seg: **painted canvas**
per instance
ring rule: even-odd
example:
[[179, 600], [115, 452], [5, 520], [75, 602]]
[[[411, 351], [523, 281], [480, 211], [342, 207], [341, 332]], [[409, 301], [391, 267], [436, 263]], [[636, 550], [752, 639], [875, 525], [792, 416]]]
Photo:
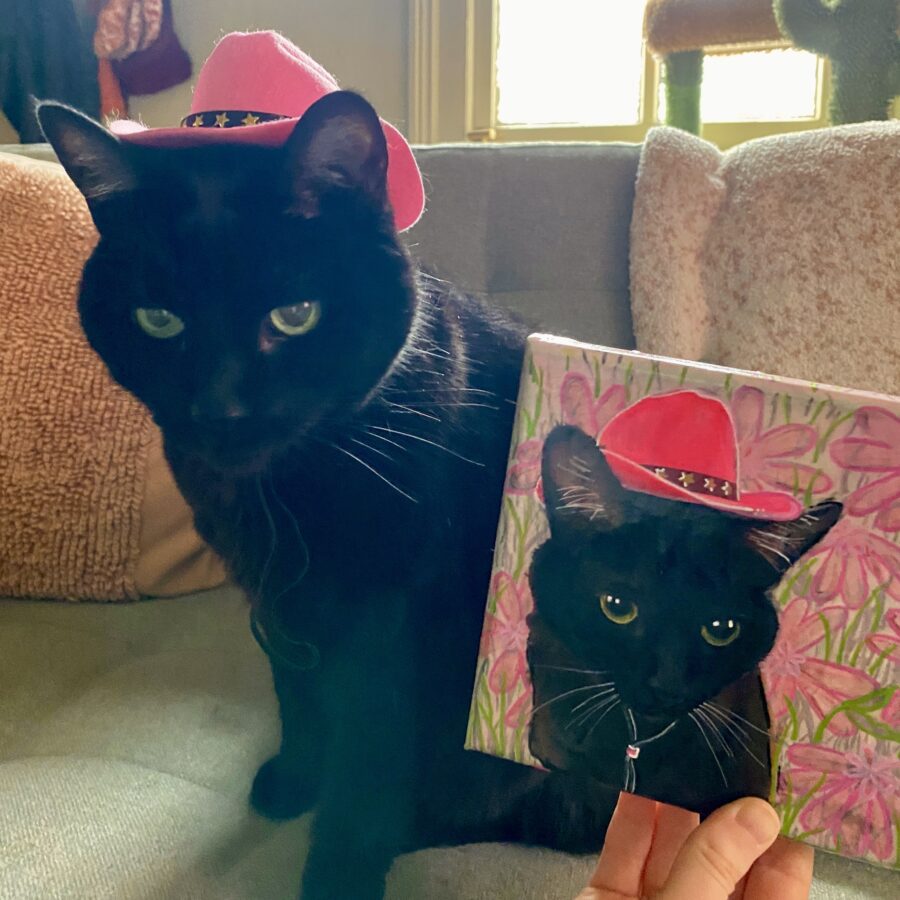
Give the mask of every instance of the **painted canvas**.
[[896, 868], [900, 859], [900, 695], [896, 679], [900, 654], [900, 399], [598, 347], [537, 334], [530, 339], [523, 373], [466, 746], [547, 769], [575, 771], [606, 784], [705, 813], [740, 795], [769, 797], [781, 814], [784, 833], [829, 850]]

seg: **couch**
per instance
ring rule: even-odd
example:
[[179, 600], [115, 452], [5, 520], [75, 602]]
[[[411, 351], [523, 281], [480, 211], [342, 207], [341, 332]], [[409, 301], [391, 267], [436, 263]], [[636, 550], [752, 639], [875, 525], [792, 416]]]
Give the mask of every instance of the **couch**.
[[[250, 635], [246, 605], [238, 590], [228, 586], [202, 594], [117, 604], [0, 600], [0, 898], [16, 900], [102, 900], [279, 900], [296, 896], [310, 817], [283, 824], [268, 823], [251, 813], [246, 797], [257, 766], [278, 747], [277, 708], [265, 657]], [[609, 145], [449, 146], [418, 149], [430, 204], [424, 219], [407, 235], [412, 250], [436, 275], [515, 307], [538, 328], [622, 347], [635, 346], [629, 302], [629, 227], [640, 147]], [[390, 900], [507, 900], [571, 898], [584, 886], [594, 860], [517, 846], [475, 845], [428, 850], [400, 858], [389, 876]], [[818, 900], [897, 897], [900, 886], [896, 874], [819, 853], [812, 896]], [[47, 147], [1, 149], [51, 158]]]

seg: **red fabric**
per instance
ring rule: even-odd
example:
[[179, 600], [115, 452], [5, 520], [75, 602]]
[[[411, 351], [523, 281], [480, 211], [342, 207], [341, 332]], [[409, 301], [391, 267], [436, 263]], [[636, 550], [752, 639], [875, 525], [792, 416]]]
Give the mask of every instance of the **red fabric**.
[[[188, 146], [207, 143], [252, 143], [266, 145], [280, 145], [287, 139], [297, 121], [311, 104], [326, 94], [339, 89], [338, 83], [323, 67], [281, 35], [267, 31], [250, 33], [230, 33], [218, 43], [200, 71], [188, 114], [220, 110], [243, 110], [283, 115], [289, 117], [279, 121], [227, 128], [196, 128], [184, 127], [149, 129], [137, 122], [123, 120], [110, 124], [111, 130], [124, 140], [150, 146]], [[420, 171], [407, 141], [391, 124], [381, 121], [388, 147], [388, 192], [398, 230], [404, 230], [415, 224], [424, 209], [424, 193]]]
[[98, 63], [98, 81], [100, 93], [100, 112], [102, 117], [108, 117], [125, 115], [128, 111], [128, 106], [118, 80], [108, 59], [100, 59]]
[[[741, 492], [735, 427], [729, 410], [719, 399], [688, 390], [645, 397], [615, 415], [599, 435], [598, 443], [612, 471], [626, 488], [670, 499], [706, 505], [748, 517], [784, 521], [796, 519], [804, 508], [793, 496], [784, 492]], [[736, 496], [731, 498], [694, 493], [644, 467], [656, 467], [703, 474], [719, 481], [735, 482], [738, 486]]]

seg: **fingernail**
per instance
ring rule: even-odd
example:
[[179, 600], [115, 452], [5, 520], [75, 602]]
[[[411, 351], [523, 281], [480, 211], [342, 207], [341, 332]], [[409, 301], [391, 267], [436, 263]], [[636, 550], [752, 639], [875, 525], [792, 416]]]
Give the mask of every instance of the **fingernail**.
[[780, 829], [780, 822], [777, 812], [765, 801], [751, 800], [740, 803], [736, 813], [735, 819], [752, 837], [760, 845], [769, 845], [774, 841]]

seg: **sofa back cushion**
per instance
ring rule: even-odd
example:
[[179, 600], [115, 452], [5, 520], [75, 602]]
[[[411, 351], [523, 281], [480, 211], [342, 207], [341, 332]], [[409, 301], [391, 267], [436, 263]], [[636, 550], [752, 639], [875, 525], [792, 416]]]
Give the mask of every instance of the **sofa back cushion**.
[[75, 305], [81, 269], [97, 238], [84, 201], [59, 165], [0, 153], [0, 596], [72, 599], [119, 600], [150, 594], [175, 594], [214, 586], [225, 580], [223, 567], [192, 529], [191, 515], [162, 459], [159, 433], [142, 407], [113, 383], [82, 335]]

